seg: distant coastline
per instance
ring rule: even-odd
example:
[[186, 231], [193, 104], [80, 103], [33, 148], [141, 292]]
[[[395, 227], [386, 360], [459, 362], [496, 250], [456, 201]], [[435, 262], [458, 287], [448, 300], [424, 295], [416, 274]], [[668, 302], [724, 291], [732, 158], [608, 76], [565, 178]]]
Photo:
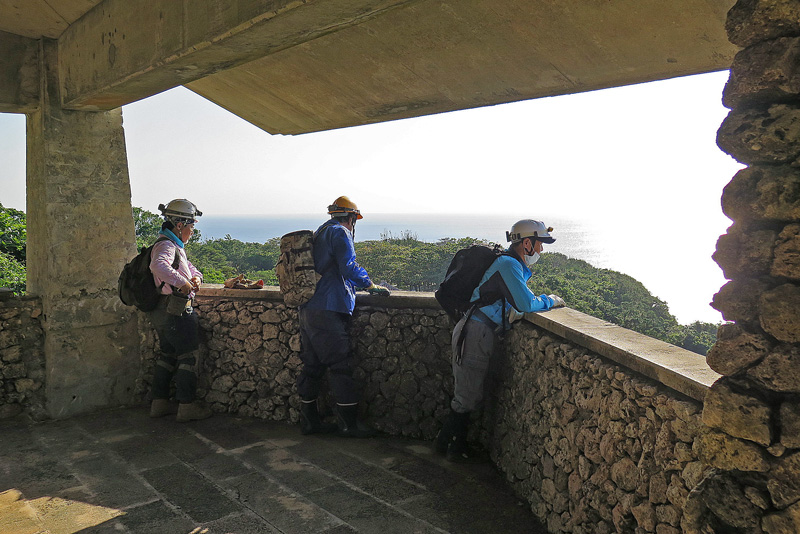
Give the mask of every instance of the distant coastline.
[[[710, 244], [708, 253], [669, 252], [655, 236], [637, 234], [638, 221], [634, 220], [622, 231], [584, 221], [555, 217], [542, 217], [545, 223], [554, 228], [555, 243], [546, 247], [545, 251], [559, 252], [569, 257], [583, 260], [596, 267], [611, 269], [630, 275], [644, 284], [652, 293], [668, 303], [671, 312], [685, 325], [697, 320], [716, 323], [722, 320], [721, 315], [707, 305], [724, 282], [720, 271], [710, 258], [713, 248]], [[506, 245], [505, 233], [515, 221], [526, 216], [497, 215], [403, 214], [369, 214], [356, 225], [356, 241], [379, 240], [385, 234], [398, 236], [407, 231], [415, 235], [417, 239], [428, 242], [435, 242], [443, 238], [471, 237]], [[299, 229], [314, 230], [327, 219], [325, 213], [282, 216], [268, 216], [254, 215], [228, 216], [204, 215], [197, 226], [204, 239], [224, 238], [227, 234], [240, 241], [261, 243]], [[686, 243], [680, 243], [685, 250]]]

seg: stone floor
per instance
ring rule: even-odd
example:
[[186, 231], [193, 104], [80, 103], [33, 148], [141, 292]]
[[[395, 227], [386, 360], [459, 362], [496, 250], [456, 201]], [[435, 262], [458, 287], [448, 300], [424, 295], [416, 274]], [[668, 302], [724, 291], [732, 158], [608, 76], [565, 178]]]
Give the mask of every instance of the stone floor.
[[20, 421], [0, 421], [0, 534], [81, 533], [213, 534], [288, 533], [455, 533], [460, 534], [545, 533], [526, 506], [515, 498], [493, 467], [454, 465], [430, 453], [429, 443], [382, 437], [365, 440], [344, 439], [331, 436], [302, 436], [296, 426], [222, 415], [189, 424], [177, 424], [170, 418], [150, 419], [141, 407], [30, 425]]

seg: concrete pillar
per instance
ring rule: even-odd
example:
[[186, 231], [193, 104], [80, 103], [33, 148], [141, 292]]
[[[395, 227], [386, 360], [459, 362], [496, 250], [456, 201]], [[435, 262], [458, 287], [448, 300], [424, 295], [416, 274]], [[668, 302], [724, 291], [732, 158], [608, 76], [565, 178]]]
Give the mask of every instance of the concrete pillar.
[[135, 253], [131, 197], [121, 113], [119, 109], [107, 112], [78, 112], [62, 110], [60, 104], [57, 42], [44, 40], [41, 46], [41, 101], [38, 111], [29, 114], [27, 122], [27, 152], [28, 292], [41, 297], [44, 314], [47, 412], [52, 417], [64, 417], [102, 407], [130, 403], [139, 366], [136, 314], [118, 301], [116, 285], [121, 266]]
[[729, 281], [714, 298], [713, 304], [731, 324], [721, 326], [717, 342], [708, 355], [708, 364], [724, 376], [706, 394], [703, 419], [708, 431], [696, 444], [702, 459], [716, 469], [691, 492], [684, 511], [683, 532], [764, 532], [768, 534], [800, 532], [800, 169], [800, 3], [796, 0], [741, 0], [728, 12], [727, 28], [730, 41], [742, 48], [734, 60], [722, 100], [732, 110], [718, 131], [718, 146], [746, 165], [725, 188], [722, 199], [723, 211], [735, 222], [718, 242], [714, 257]]

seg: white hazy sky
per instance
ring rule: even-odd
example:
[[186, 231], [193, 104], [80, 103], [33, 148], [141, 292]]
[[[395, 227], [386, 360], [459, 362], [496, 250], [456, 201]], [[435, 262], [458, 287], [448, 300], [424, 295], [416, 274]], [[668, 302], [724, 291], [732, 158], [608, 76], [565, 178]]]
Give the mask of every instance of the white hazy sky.
[[[721, 190], [742, 166], [717, 148], [714, 135], [727, 113], [720, 96], [728, 75], [727, 71], [600, 91], [542, 99], [298, 136], [272, 136], [186, 89], [180, 87], [123, 107], [133, 204], [155, 212], [158, 204], [172, 198], [190, 197], [207, 215], [324, 213], [326, 206], [340, 194], [348, 194], [365, 213], [414, 213], [525, 214], [546, 220], [546, 216], [586, 219], [609, 229], [607, 246], [619, 249], [650, 241], [656, 249], [644, 251], [621, 270], [641, 280], [683, 320], [719, 320], [719, 315], [706, 305], [725, 280], [710, 258], [716, 241], [730, 223], [720, 209]], [[25, 117], [0, 113], [0, 204], [25, 210]], [[650, 275], [654, 254], [675, 260], [674, 280], [660, 282], [663, 276]], [[679, 284], [702, 303], [700, 312], [679, 309], [687, 295], [672, 294], [668, 286]], [[680, 272], [681, 258], [699, 259], [706, 271]]]

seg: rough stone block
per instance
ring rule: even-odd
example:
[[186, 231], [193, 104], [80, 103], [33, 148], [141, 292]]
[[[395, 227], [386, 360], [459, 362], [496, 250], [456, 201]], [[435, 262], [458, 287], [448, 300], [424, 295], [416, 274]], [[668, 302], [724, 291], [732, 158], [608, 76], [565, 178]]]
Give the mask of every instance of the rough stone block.
[[702, 497], [705, 504], [708, 508], [720, 521], [729, 526], [741, 529], [754, 529], [759, 523], [761, 511], [747, 499], [741, 486], [732, 476], [724, 473], [719, 473], [704, 480]]
[[770, 273], [773, 277], [784, 277], [795, 280], [800, 280], [800, 224], [790, 224], [785, 227], [779, 236], [774, 249], [774, 257]]
[[740, 225], [734, 224], [729, 228], [727, 233], [721, 236], [717, 241], [716, 250], [711, 256], [723, 271], [725, 278], [730, 279], [745, 277], [753, 277], [769, 273], [773, 258], [773, 248], [778, 234], [772, 230], [761, 230], [745, 231]]
[[762, 294], [759, 301], [759, 308], [761, 325], [765, 331], [780, 341], [791, 342], [800, 342], [800, 286], [793, 284], [784, 284]]
[[767, 534], [795, 534], [800, 531], [800, 503], [796, 503], [779, 512], [765, 515], [762, 521], [762, 529]]
[[771, 417], [771, 410], [769, 405], [758, 398], [743, 392], [735, 391], [724, 378], [713, 384], [706, 394], [702, 419], [707, 426], [724, 431], [728, 435], [758, 443], [768, 447], [772, 440]]
[[753, 220], [771, 220], [794, 221], [800, 220], [800, 173], [797, 169], [787, 166], [760, 166], [756, 165], [740, 170], [723, 190], [722, 209], [727, 216], [738, 222]]
[[767, 290], [768, 285], [760, 280], [744, 278], [746, 279], [733, 280], [724, 285], [714, 297], [711, 304], [713, 308], [721, 312], [725, 321], [733, 321], [744, 326], [758, 321], [758, 305], [759, 299], [763, 292]]
[[770, 469], [763, 449], [754, 443], [738, 439], [721, 432], [711, 431], [697, 438], [695, 445], [698, 456], [703, 462], [710, 466], [725, 470], [737, 470], [747, 472], [765, 472]]
[[734, 110], [726, 118], [717, 133], [717, 144], [724, 151], [742, 163], [751, 164], [765, 163], [770, 164], [791, 163], [800, 156], [800, 107], [793, 105], [775, 104], [765, 110], [759, 109]]
[[740, 0], [729, 10], [726, 22], [726, 30], [730, 41], [738, 46], [746, 47], [759, 42], [786, 36], [794, 36], [800, 34], [800, 4], [794, 0]]
[[766, 356], [771, 348], [771, 342], [763, 336], [745, 331], [738, 324], [722, 324], [718, 330], [716, 342], [709, 351], [707, 357], [707, 363], [715, 371], [726, 376], [734, 375], [746, 369]]
[[776, 347], [758, 364], [747, 371], [747, 375], [767, 389], [780, 392], [800, 392], [800, 347], [793, 345], [784, 344]]
[[780, 509], [786, 508], [800, 500], [800, 453], [795, 453], [779, 459], [773, 464], [770, 473], [770, 477], [767, 483], [767, 490], [769, 491], [773, 504]]
[[639, 483], [639, 473], [636, 465], [630, 458], [624, 458], [611, 466], [611, 478], [617, 486], [624, 490], [629, 491], [635, 490]]
[[795, 99], [800, 95], [800, 37], [785, 37], [758, 43], [739, 52], [735, 57], [730, 72], [730, 77], [723, 93], [723, 103], [731, 109], [747, 105], [767, 104]]
[[800, 448], [800, 399], [794, 398], [783, 403], [779, 410], [779, 419], [781, 431], [781, 444], [788, 448], [793, 449]]

